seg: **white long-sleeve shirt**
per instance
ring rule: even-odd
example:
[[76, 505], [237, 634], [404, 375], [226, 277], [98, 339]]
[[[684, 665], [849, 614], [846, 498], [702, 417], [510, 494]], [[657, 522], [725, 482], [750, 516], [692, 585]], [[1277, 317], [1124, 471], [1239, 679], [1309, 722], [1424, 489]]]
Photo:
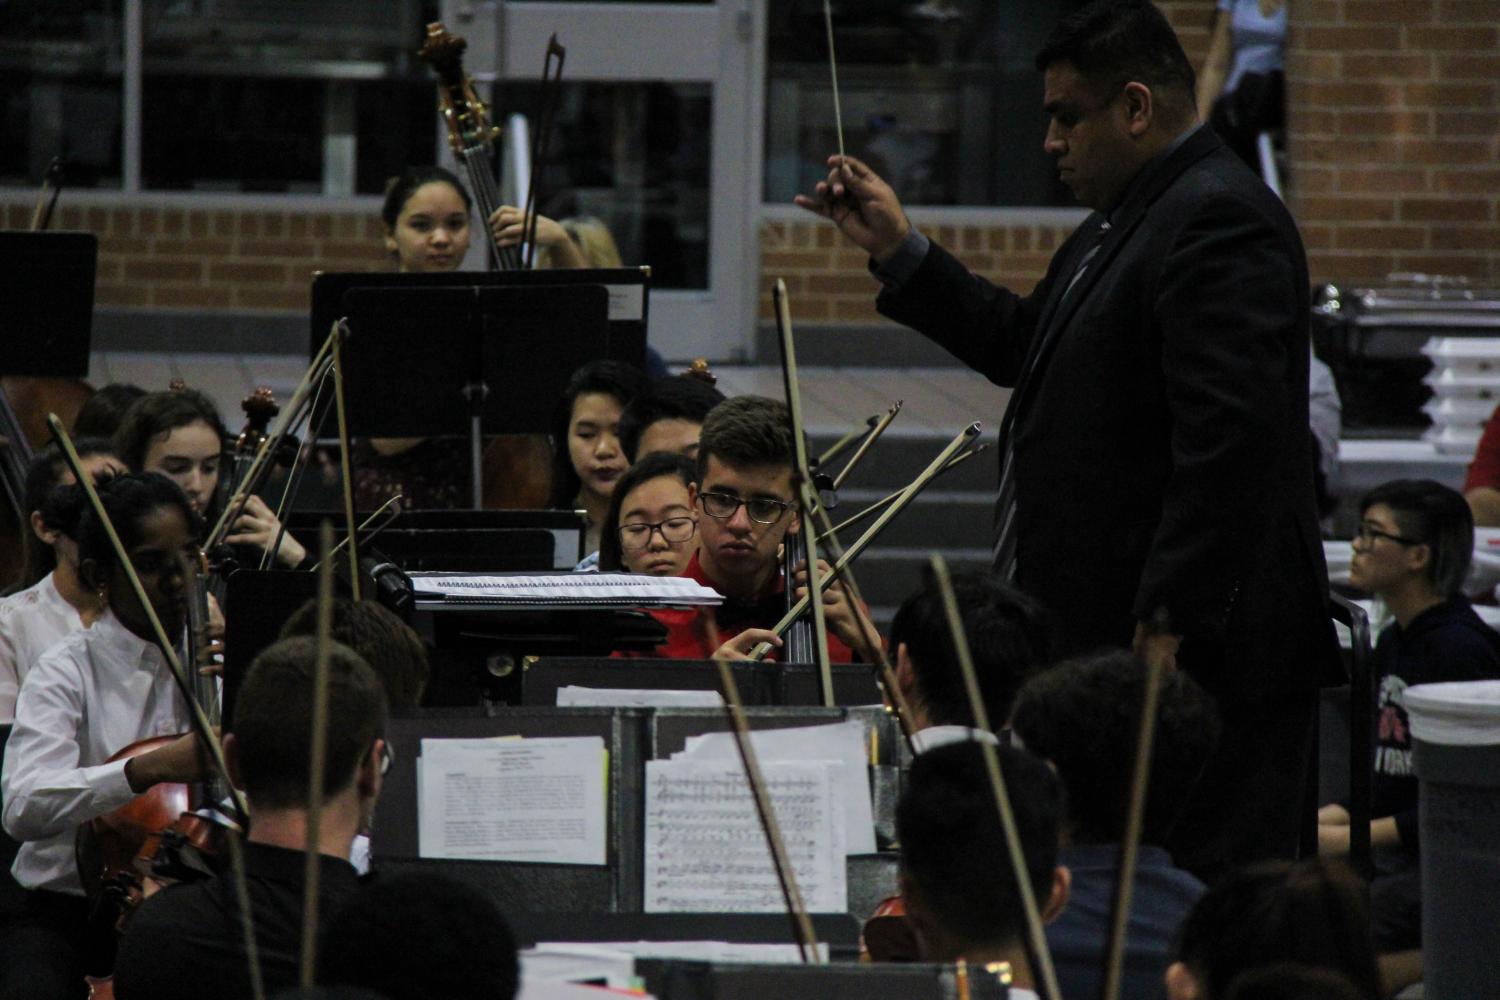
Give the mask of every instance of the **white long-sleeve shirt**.
[[77, 611], [57, 590], [54, 574], [50, 573], [35, 585], [0, 600], [0, 722], [9, 722], [14, 718], [15, 704], [21, 684], [30, 669], [46, 651], [70, 633], [85, 627]]
[[74, 854], [75, 826], [120, 807], [135, 796], [125, 776], [125, 761], [104, 762], [127, 745], [149, 737], [186, 732], [189, 727], [187, 711], [160, 650], [126, 629], [109, 610], [91, 628], [73, 633], [40, 657], [22, 684], [3, 768], [4, 829], [23, 843], [11, 871], [23, 887], [82, 895]]

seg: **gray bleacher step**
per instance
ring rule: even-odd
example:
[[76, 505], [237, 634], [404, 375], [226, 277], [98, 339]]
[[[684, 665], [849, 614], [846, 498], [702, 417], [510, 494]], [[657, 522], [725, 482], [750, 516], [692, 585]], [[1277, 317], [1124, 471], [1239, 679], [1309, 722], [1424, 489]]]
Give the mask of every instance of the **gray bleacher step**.
[[992, 557], [988, 548], [933, 549], [925, 548], [872, 546], [855, 561], [856, 580], [866, 604], [872, 607], [896, 607], [920, 586], [932, 552], [938, 551], [945, 557], [952, 572], [986, 572], [990, 570]]
[[[952, 549], [988, 546], [994, 515], [994, 491], [958, 491], [941, 489], [935, 484], [918, 496], [885, 526], [874, 545], [886, 547], [931, 548]], [[845, 521], [898, 488], [898, 483], [888, 491], [859, 489], [841, 491], [838, 506], [830, 513], [835, 524]], [[849, 545], [874, 523], [876, 515], [872, 516], [840, 532], [839, 540]]]
[[[865, 455], [846, 480], [845, 489], [875, 489], [886, 487], [877, 496], [898, 488], [913, 480], [939, 455], [952, 436], [886, 434]], [[994, 434], [982, 436], [982, 440], [990, 442], [990, 447], [941, 475], [930, 488], [951, 491], [995, 491], [999, 470]], [[835, 441], [835, 437], [815, 434], [810, 436], [814, 455], [826, 450]], [[830, 462], [831, 473], [837, 475], [851, 455], [852, 450]]]

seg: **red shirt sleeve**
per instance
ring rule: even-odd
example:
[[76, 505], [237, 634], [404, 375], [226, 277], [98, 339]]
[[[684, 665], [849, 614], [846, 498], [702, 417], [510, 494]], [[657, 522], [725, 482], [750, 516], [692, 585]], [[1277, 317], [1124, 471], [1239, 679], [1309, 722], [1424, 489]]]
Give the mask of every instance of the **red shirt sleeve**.
[[1467, 473], [1464, 485], [1464, 492], [1481, 487], [1500, 489], [1500, 407], [1497, 408], [1488, 420]]

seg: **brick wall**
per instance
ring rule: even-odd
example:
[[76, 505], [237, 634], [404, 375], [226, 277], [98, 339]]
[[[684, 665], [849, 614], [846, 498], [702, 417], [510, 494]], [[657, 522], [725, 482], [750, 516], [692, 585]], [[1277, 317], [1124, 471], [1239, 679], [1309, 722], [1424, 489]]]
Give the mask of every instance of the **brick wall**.
[[1292, 206], [1302, 226], [1314, 281], [1378, 280], [1393, 271], [1459, 274], [1492, 286], [1500, 285], [1500, 95], [1500, 2], [1488, 0], [1291, 0], [1288, 64]]
[[[100, 238], [95, 302], [108, 306], [309, 310], [309, 278], [313, 270], [344, 271], [389, 269], [391, 265], [381, 246], [382, 227], [374, 211], [241, 211], [163, 206], [110, 207], [102, 196], [90, 192], [74, 197], [86, 204], [69, 205], [66, 191], [51, 224], [53, 229], [90, 231]], [[15, 202], [3, 207], [4, 228], [28, 227], [32, 205]]]

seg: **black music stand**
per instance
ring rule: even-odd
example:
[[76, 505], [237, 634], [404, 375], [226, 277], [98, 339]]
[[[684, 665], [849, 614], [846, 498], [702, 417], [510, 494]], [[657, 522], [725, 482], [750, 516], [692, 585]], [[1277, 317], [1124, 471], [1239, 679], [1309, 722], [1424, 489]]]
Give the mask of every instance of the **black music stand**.
[[549, 430], [556, 404], [574, 370], [604, 354], [608, 341], [608, 292], [601, 286], [520, 286], [380, 287], [352, 287], [344, 296], [350, 335], [343, 347], [345, 398], [351, 435], [378, 437], [430, 437], [468, 434], [473, 508], [482, 508], [482, 439], [485, 434], [539, 433]]
[[0, 364], [0, 375], [84, 378], [88, 373], [92, 314], [98, 243], [93, 233], [0, 231]]

